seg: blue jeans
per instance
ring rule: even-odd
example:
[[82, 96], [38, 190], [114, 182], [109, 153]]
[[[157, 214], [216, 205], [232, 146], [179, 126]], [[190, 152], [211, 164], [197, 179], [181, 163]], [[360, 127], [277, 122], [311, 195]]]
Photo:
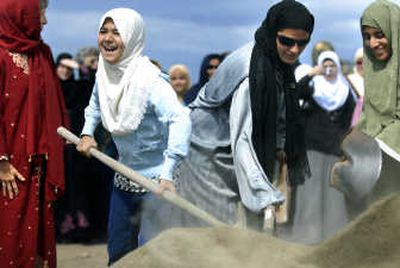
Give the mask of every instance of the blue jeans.
[[150, 194], [136, 194], [120, 190], [114, 186], [113, 187], [111, 195], [109, 216], [108, 225], [108, 244], [109, 266], [129, 252], [140, 246], [143, 241], [139, 241], [140, 234], [139, 236], [143, 201]]
[[168, 226], [168, 222], [170, 221], [172, 205], [169, 204], [162, 200], [152, 193], [138, 194], [123, 191], [113, 186], [111, 196], [109, 217], [108, 226], [108, 244], [109, 266], [131, 251], [144, 244], [155, 236]]

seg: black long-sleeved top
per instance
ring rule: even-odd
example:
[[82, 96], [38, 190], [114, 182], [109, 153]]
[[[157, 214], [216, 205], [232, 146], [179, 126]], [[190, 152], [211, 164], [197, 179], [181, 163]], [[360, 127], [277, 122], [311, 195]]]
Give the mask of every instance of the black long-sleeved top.
[[[311, 77], [305, 75], [298, 83], [299, 98], [304, 100], [302, 107], [302, 117], [305, 128], [306, 144], [308, 150], [314, 150], [329, 154], [341, 155], [340, 143], [350, 128], [355, 102], [354, 98], [351, 92], [349, 92], [348, 96], [344, 104], [339, 108], [333, 111], [327, 111], [316, 102], [313, 98], [314, 87], [310, 86]], [[353, 89], [349, 88], [350, 91]]]

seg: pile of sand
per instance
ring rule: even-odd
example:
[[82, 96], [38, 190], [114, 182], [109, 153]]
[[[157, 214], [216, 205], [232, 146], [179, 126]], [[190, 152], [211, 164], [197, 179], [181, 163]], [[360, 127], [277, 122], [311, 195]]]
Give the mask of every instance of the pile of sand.
[[331, 268], [335, 267], [359, 267], [367, 268], [371, 267], [378, 268], [383, 268], [400, 267], [400, 194], [396, 194], [384, 199], [376, 203], [367, 211], [359, 217], [344, 230], [331, 239], [319, 246], [315, 248], [306, 261], [312, 263], [317, 267]]
[[172, 229], [163, 233], [143, 247], [128, 255], [115, 264], [114, 268], [141, 267], [151, 268], [156, 267], [171, 267], [178, 268], [182, 267], [233, 268], [239, 267], [264, 268], [287, 268], [292, 267], [315, 268], [337, 268], [341, 267], [364, 268], [374, 267], [385, 268], [400, 268], [400, 194], [389, 197], [377, 203], [340, 233], [326, 242], [316, 247], [304, 246], [287, 242], [247, 230], [232, 228]]

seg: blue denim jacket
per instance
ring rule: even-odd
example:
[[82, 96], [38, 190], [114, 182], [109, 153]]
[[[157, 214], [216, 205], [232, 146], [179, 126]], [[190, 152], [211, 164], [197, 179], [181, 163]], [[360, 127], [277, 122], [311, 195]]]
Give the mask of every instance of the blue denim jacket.
[[[120, 162], [128, 166], [147, 178], [158, 177], [168, 180], [172, 180], [173, 171], [180, 160], [185, 157], [188, 151], [190, 132], [191, 134], [191, 124], [189, 116], [189, 110], [180, 104], [175, 93], [170, 84], [160, 77], [148, 87], [150, 93], [145, 114], [138, 128], [130, 134], [124, 135], [112, 135], [118, 151]], [[85, 124], [81, 135], [88, 135], [92, 136], [96, 127], [101, 120], [101, 116], [100, 109], [97, 84], [94, 87], [92, 95], [88, 106], [85, 110]]]

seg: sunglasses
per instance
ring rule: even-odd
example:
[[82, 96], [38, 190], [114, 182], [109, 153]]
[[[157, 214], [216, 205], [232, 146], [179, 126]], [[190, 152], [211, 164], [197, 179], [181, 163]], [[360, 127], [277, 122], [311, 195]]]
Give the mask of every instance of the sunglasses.
[[209, 65], [208, 64], [207, 69], [217, 69], [218, 67], [218, 65]]
[[357, 66], [358, 65], [362, 65], [363, 64], [363, 60], [358, 60], [360, 61], [356, 61]]
[[303, 47], [307, 45], [309, 41], [309, 39], [298, 40], [283, 36], [284, 35], [277, 35], [277, 36], [279, 43], [283, 45], [289, 47], [293, 47], [296, 43], [298, 47]]

